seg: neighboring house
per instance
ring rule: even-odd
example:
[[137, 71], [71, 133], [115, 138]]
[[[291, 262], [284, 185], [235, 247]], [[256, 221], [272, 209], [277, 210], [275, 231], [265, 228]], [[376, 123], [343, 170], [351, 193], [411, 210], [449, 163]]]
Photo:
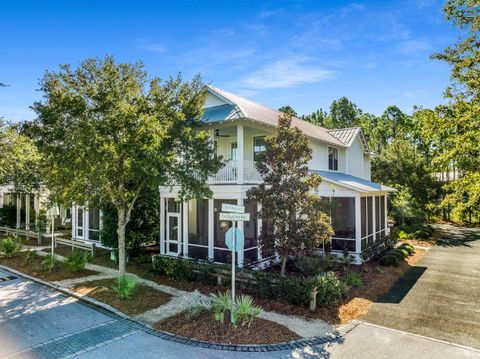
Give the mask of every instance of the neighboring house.
[[[238, 222], [245, 235], [245, 249], [236, 257], [240, 266], [247, 262], [258, 262], [262, 260], [258, 244], [258, 236], [261, 230], [262, 223], [254, 218], [261, 205], [246, 199], [246, 191], [263, 180], [255, 168], [256, 157], [266, 149], [265, 136], [273, 134], [279, 118], [282, 113], [231, 93], [209, 86], [203, 118], [204, 128], [208, 130], [217, 152], [228, 160], [225, 166], [207, 182], [213, 194], [212, 198], [196, 199], [181, 203], [178, 198], [179, 186], [160, 187], [161, 216], [160, 251], [162, 255], [207, 259], [217, 262], [227, 262], [230, 254], [224, 240], [228, 224], [218, 221], [222, 203], [244, 205], [251, 218], [250, 222]], [[323, 181], [316, 193], [333, 201], [331, 217], [335, 233], [332, 238], [331, 250], [340, 253], [347, 249], [357, 263], [361, 262], [361, 252], [382, 235], [387, 234], [387, 194], [392, 188], [371, 182], [370, 167], [371, 152], [360, 128], [328, 130], [294, 117], [292, 125], [302, 130], [310, 139], [313, 157], [309, 165], [311, 171], [319, 174]]]

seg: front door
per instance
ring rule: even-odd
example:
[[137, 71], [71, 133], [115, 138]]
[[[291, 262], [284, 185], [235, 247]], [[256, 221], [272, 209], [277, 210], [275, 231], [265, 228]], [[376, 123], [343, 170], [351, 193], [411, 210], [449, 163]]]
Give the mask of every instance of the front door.
[[167, 213], [167, 224], [166, 228], [167, 232], [166, 243], [167, 247], [166, 251], [167, 255], [179, 256], [181, 248], [181, 238], [180, 217], [180, 213]]

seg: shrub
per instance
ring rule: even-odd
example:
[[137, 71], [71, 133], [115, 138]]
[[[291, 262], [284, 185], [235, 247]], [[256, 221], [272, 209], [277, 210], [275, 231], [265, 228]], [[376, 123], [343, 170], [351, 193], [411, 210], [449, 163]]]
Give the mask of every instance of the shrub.
[[246, 295], [241, 295], [236, 301], [235, 305], [233, 309], [233, 314], [234, 326], [236, 327], [240, 321], [242, 326], [246, 325], [249, 327], [255, 318], [262, 313], [262, 309], [254, 304], [253, 300], [250, 296]]
[[351, 272], [347, 274], [344, 279], [345, 284], [349, 286], [350, 287], [359, 288], [363, 287], [363, 281], [361, 277], [355, 272]]
[[398, 258], [399, 262], [404, 258], [403, 254], [400, 250], [396, 249], [392, 249], [388, 251], [387, 250], [386, 255], [389, 255], [394, 256]]
[[220, 321], [218, 322], [224, 323], [225, 313], [232, 310], [233, 305], [231, 295], [232, 295], [230, 291], [225, 291], [227, 292], [215, 294], [211, 294], [211, 302], [215, 320]]
[[348, 287], [343, 283], [336, 277], [335, 273], [331, 272], [327, 272], [316, 277], [315, 284], [317, 291], [317, 304], [322, 305], [330, 305], [335, 303], [342, 299], [343, 295], [348, 291]]
[[51, 271], [57, 266], [58, 262], [54, 254], [49, 254], [45, 256], [40, 265], [40, 267], [42, 270], [46, 270]]
[[22, 247], [21, 243], [17, 238], [13, 237], [8, 237], [0, 241], [0, 251], [4, 256], [9, 258], [12, 257], [20, 251]]
[[413, 246], [409, 244], [405, 243], [404, 243], [397, 248], [403, 250], [407, 251], [408, 255], [410, 255], [414, 253], [414, 251], [415, 251]]
[[211, 298], [202, 296], [202, 294], [197, 290], [195, 290], [192, 294], [192, 304], [187, 311], [187, 318], [191, 320], [192, 319], [196, 317], [203, 312], [207, 310], [210, 310], [212, 306], [212, 302]]
[[398, 251], [402, 254], [403, 258], [407, 258], [410, 254], [406, 249], [402, 248], [395, 249]]
[[91, 257], [89, 252], [75, 250], [71, 252], [71, 253], [64, 262], [65, 267], [73, 271], [74, 272], [78, 272], [83, 269], [85, 268], [86, 264], [90, 261]]
[[132, 277], [124, 276], [120, 276], [119, 278], [118, 276], [116, 283], [111, 286], [114, 291], [120, 298], [125, 299], [130, 299], [135, 292], [137, 288], [138, 284], [136, 280]]
[[34, 260], [36, 256], [36, 251], [32, 249], [30, 249], [25, 252], [23, 256], [23, 261], [21, 262], [25, 265], [31, 264]]
[[387, 254], [380, 257], [379, 261], [381, 265], [388, 266], [397, 266], [400, 264], [400, 260], [397, 256], [389, 254]]
[[280, 277], [277, 287], [274, 294], [278, 299], [284, 300], [292, 304], [297, 305], [308, 305], [310, 298], [310, 294], [312, 290], [315, 286], [316, 282], [315, 278], [284, 277]]
[[331, 255], [327, 255], [323, 256], [302, 256], [297, 258], [294, 263], [296, 270], [306, 277], [313, 276], [320, 274], [326, 271], [334, 269], [335, 263]]

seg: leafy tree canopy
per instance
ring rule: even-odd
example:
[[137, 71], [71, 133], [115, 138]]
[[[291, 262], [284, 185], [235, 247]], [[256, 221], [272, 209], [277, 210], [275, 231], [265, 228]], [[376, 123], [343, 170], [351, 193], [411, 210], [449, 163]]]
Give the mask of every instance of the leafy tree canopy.
[[206, 90], [200, 78], [196, 77], [190, 82], [185, 81], [179, 76], [163, 81], [157, 78], [149, 80], [142, 63], [116, 63], [113, 57], [108, 56], [103, 59], [91, 58], [84, 61], [75, 69], [68, 65], [62, 65], [59, 72], [46, 72], [40, 84], [44, 95], [44, 100], [33, 105], [38, 117], [31, 130], [44, 157], [45, 169], [44, 174], [47, 186], [59, 202], [95, 205], [104, 202], [110, 202], [117, 210], [117, 229], [119, 248], [119, 264], [120, 274], [125, 273], [125, 230], [137, 199], [142, 190], [175, 183], [181, 186], [180, 197], [187, 198], [211, 194], [205, 182], [208, 176], [216, 172], [222, 165], [215, 155], [207, 133], [198, 129], [201, 123], [202, 108], [206, 95]]
[[287, 105], [279, 108], [278, 111], [282, 112], [289, 115], [296, 117], [298, 116], [296, 111], [291, 106]]
[[[308, 173], [308, 163], [312, 157], [312, 153], [307, 136], [302, 133], [299, 129], [291, 126], [291, 115], [287, 114], [280, 119], [274, 135], [267, 137], [267, 149], [260, 161], [256, 162], [257, 169], [263, 178], [264, 182], [248, 191], [247, 195], [250, 199], [254, 199], [262, 205], [259, 217], [269, 225], [264, 227], [259, 237], [259, 242], [263, 252], [269, 254], [278, 253], [281, 258], [281, 274], [284, 275], [286, 262], [289, 257], [304, 254], [312, 254], [320, 245], [324, 241], [328, 241], [332, 233], [328, 217], [321, 211], [321, 198], [313, 192], [322, 183], [319, 175]], [[271, 231], [266, 229], [271, 227]]]

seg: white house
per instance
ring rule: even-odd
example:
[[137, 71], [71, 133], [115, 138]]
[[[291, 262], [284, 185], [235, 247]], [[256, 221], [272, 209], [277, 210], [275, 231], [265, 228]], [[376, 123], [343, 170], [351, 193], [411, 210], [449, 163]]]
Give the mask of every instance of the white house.
[[[251, 218], [250, 222], [239, 222], [245, 236], [245, 249], [236, 257], [240, 266], [247, 262], [258, 262], [262, 259], [258, 244], [258, 236], [261, 230], [262, 223], [253, 218], [261, 205], [246, 199], [246, 191], [263, 180], [255, 168], [255, 161], [258, 155], [265, 150], [265, 136], [272, 134], [282, 113], [231, 93], [209, 86], [203, 120], [218, 153], [229, 161], [216, 175], [209, 179], [208, 184], [213, 193], [212, 198], [198, 199], [182, 202], [178, 200], [179, 187], [160, 187], [161, 215], [160, 251], [162, 255], [208, 259], [217, 262], [229, 261], [229, 252], [224, 242], [227, 225], [218, 220], [222, 203], [244, 205]], [[370, 167], [371, 152], [360, 128], [328, 130], [295, 117], [292, 124], [302, 130], [310, 139], [313, 156], [309, 166], [310, 170], [319, 174], [323, 181], [317, 191], [320, 195], [336, 202], [331, 218], [335, 232], [331, 245], [332, 251], [343, 252], [346, 247], [357, 263], [361, 262], [360, 252], [382, 235], [387, 233], [387, 194], [392, 188], [371, 182]]]

